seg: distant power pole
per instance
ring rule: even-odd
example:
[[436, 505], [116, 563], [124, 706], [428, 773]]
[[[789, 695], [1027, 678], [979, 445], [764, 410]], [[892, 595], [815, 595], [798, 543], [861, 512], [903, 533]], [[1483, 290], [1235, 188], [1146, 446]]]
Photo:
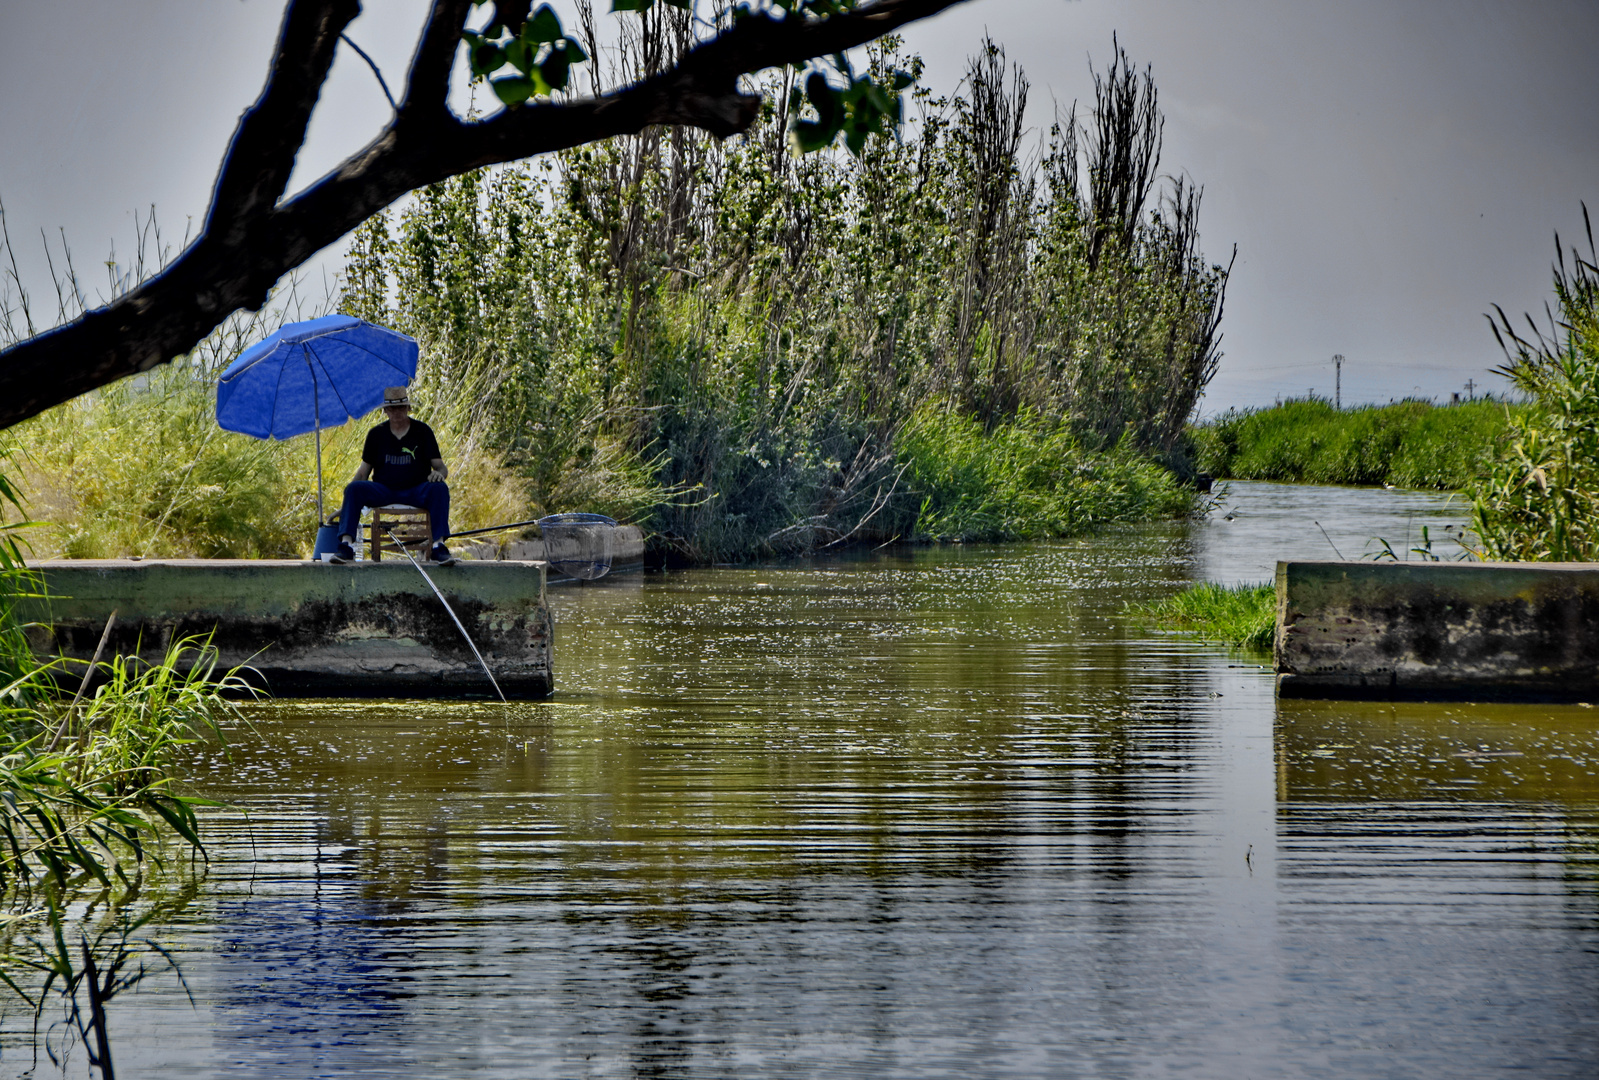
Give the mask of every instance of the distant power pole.
[[1465, 388], [1467, 390], [1469, 399], [1474, 401], [1474, 389], [1476, 385], [1472, 379], [1468, 379]]
[[1335, 365], [1335, 409], [1341, 410], [1341, 367], [1345, 359], [1342, 354], [1335, 354], [1332, 359]]

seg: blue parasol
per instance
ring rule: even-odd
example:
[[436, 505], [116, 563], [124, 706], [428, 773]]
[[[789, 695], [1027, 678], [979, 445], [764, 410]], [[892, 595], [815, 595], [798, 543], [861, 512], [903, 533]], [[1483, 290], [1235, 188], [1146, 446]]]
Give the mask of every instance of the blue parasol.
[[217, 421], [222, 428], [264, 439], [284, 439], [317, 431], [318, 525], [324, 521], [320, 430], [340, 426], [381, 406], [386, 386], [408, 385], [415, 374], [419, 351], [416, 339], [348, 315], [332, 315], [287, 325], [246, 350], [223, 372], [217, 388]]

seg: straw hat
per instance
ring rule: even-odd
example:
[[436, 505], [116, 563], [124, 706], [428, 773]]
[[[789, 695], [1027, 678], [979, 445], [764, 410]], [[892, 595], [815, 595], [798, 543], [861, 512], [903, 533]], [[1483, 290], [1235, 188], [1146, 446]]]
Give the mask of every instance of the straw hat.
[[403, 406], [409, 407], [408, 388], [403, 386], [385, 388], [384, 395], [383, 408]]

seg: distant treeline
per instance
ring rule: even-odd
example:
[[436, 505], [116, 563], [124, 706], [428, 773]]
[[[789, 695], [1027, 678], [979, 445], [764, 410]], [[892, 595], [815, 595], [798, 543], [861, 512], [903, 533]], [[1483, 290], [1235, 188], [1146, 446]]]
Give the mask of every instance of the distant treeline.
[[1274, 407], [1256, 410], [1230, 410], [1191, 429], [1199, 469], [1219, 478], [1457, 490], [1468, 488], [1489, 469], [1510, 423], [1524, 407], [1492, 399], [1438, 406], [1419, 400], [1339, 410], [1323, 398], [1292, 399]]

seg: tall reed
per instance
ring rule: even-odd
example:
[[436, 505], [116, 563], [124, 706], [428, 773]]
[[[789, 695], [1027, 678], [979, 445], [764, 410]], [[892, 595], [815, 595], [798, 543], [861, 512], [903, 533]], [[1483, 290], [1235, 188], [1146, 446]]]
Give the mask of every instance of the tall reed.
[[1474, 488], [1473, 523], [1487, 559], [1589, 561], [1599, 558], [1599, 264], [1586, 206], [1584, 214], [1589, 253], [1585, 258], [1575, 247], [1568, 254], [1557, 237], [1554, 285], [1559, 316], [1551, 314], [1546, 329], [1528, 317], [1528, 329], [1520, 329], [1498, 308], [1492, 326], [1508, 360], [1499, 370], [1532, 402], [1511, 424], [1493, 468]]
[[[941, 409], [974, 421], [1002, 456], [1036, 451], [1039, 482], [1067, 453], [1121, 492], [1133, 459], [1177, 462], [1182, 428], [1217, 363], [1227, 269], [1206, 260], [1198, 242], [1199, 189], [1161, 179], [1161, 117], [1153, 76], [1118, 47], [1096, 78], [1093, 104], [1064, 113], [1035, 152], [1021, 123], [1031, 87], [998, 46], [986, 41], [955, 94], [912, 93], [904, 132], [870, 137], [858, 153], [795, 154], [787, 138], [792, 72], [771, 77], [768, 110], [747, 134], [722, 143], [692, 131], [654, 129], [526, 165], [475, 173], [420, 190], [400, 213], [379, 215], [354, 235], [340, 309], [410, 332], [423, 343], [415, 412], [435, 427], [452, 468], [452, 523], [458, 530], [567, 510], [597, 511], [648, 525], [657, 547], [695, 561], [751, 558], [896, 535], [968, 530], [936, 484], [907, 512], [905, 478], [921, 469], [900, 434], [916, 415]], [[21, 484], [33, 497], [41, 553], [75, 556], [290, 556], [307, 553], [314, 534], [312, 439], [263, 444], [215, 430], [208, 399], [220, 367], [285, 315], [236, 320], [173, 369], [113, 386], [22, 426]], [[1063, 511], [1056, 496], [1014, 500], [998, 533], [1028, 535], [1078, 528], [1116, 513], [1143, 514], [1167, 497], [1101, 497], [1084, 487], [1082, 507]], [[685, 13], [663, 9], [650, 15], [653, 36], [625, 42], [620, 61], [633, 77], [689, 41]], [[325, 436], [326, 475], [335, 502], [371, 418]], [[880, 75], [922, 66], [887, 38], [868, 57]], [[948, 518], [937, 530], [913, 527], [926, 496], [928, 513]], [[73, 277], [60, 295], [81, 295]]]
[[[722, 143], [685, 131], [651, 131], [523, 167], [473, 174], [424, 189], [403, 213], [376, 218], [356, 234], [343, 310], [402, 328], [425, 342], [428, 370], [464, 417], [457, 437], [479, 436], [534, 510], [610, 509], [648, 522], [662, 543], [688, 558], [720, 560], [811, 549], [911, 524], [884, 500], [903, 500], [913, 470], [906, 425], [923, 410], [949, 410], [1005, 444], [996, 454], [1038, 453], [1037, 474], [1059, 464], [1054, 439], [1070, 439], [1075, 463], [1108, 454], [1098, 468], [1171, 453], [1197, 395], [1216, 368], [1226, 269], [1205, 262], [1197, 241], [1198, 191], [1158, 183], [1161, 121], [1152, 78], [1117, 49], [1085, 118], [1063, 116], [1039, 162], [1022, 147], [1028, 80], [987, 42], [955, 97], [913, 96], [918, 118], [900, 138], [872, 137], [859, 154], [793, 155], [786, 136], [788, 86], [780, 75], [768, 89], [775, 105], [747, 135]], [[1028, 524], [1011, 514], [998, 533], [1028, 535], [1083, 527], [1121, 504], [1111, 497], [1067, 513], [1048, 497], [1015, 503], [1045, 516]], [[869, 60], [884, 72], [921, 66], [889, 38]], [[942, 513], [936, 484], [928, 512]], [[1018, 442], [1019, 431], [1053, 433]]]

